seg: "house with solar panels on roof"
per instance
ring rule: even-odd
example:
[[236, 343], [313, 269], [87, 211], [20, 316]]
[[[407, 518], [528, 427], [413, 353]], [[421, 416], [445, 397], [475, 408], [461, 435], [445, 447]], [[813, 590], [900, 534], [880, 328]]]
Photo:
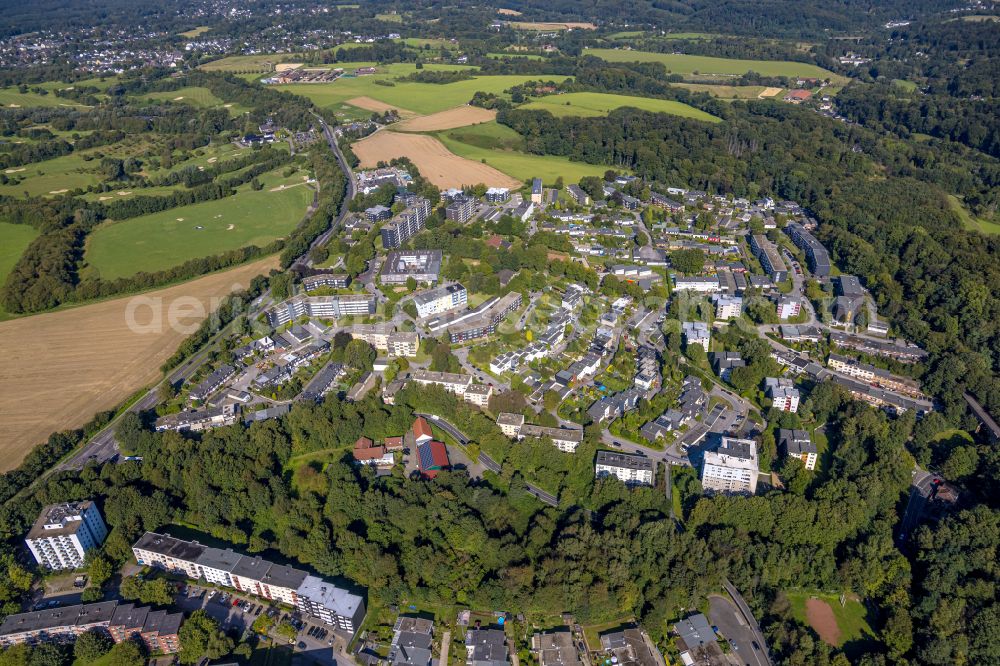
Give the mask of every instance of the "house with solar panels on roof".
[[450, 468], [450, 461], [448, 457], [447, 449], [443, 443], [435, 440], [430, 440], [417, 444], [417, 456], [418, 466], [420, 473], [423, 478], [431, 479], [435, 478], [440, 471]]

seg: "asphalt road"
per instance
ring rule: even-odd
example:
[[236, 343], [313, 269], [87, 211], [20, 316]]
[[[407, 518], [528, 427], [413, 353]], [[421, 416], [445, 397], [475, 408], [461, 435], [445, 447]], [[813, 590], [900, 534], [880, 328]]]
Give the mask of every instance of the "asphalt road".
[[709, 618], [712, 624], [729, 643], [732, 650], [730, 656], [738, 660], [738, 664], [747, 664], [751, 666], [769, 666], [769, 661], [761, 650], [753, 648], [756, 641], [754, 633], [735, 604], [727, 598], [717, 595], [710, 595], [709, 600]]

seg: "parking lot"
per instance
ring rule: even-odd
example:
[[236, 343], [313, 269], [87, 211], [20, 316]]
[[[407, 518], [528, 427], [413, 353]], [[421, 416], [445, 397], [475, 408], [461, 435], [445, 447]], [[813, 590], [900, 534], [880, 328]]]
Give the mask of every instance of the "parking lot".
[[189, 613], [201, 609], [218, 621], [222, 629], [231, 635], [240, 637], [252, 627], [254, 621], [263, 614], [269, 614], [278, 621], [287, 620], [300, 630], [292, 648], [298, 657], [325, 666], [333, 666], [337, 663], [336, 652], [341, 652], [341, 658], [348, 639], [338, 635], [329, 627], [312, 618], [303, 619], [299, 613], [284, 610], [264, 600], [234, 594], [230, 591], [223, 591], [190, 584], [174, 599], [178, 608]]

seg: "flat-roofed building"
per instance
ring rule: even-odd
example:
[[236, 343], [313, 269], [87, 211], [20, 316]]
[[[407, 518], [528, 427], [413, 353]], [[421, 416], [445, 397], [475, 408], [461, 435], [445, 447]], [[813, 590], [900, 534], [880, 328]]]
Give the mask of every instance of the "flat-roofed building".
[[423, 318], [466, 307], [468, 302], [468, 293], [465, 287], [459, 283], [454, 283], [414, 294], [412, 298], [416, 307], [418, 317]]
[[461, 196], [454, 199], [446, 208], [446, 219], [460, 223], [464, 223], [470, 220], [476, 212], [476, 202], [474, 198]]
[[708, 326], [703, 322], [682, 322], [682, 332], [685, 344], [688, 347], [695, 345], [700, 346], [707, 352], [709, 348], [711, 336]]
[[707, 491], [728, 494], [754, 494], [757, 486], [758, 462], [756, 444], [753, 440], [723, 437], [719, 449], [704, 453], [702, 473], [702, 486]]
[[405, 284], [410, 277], [418, 283], [433, 284], [437, 282], [441, 268], [443, 257], [442, 250], [417, 250], [413, 251], [395, 251], [389, 252], [380, 273], [380, 278], [383, 284], [392, 285], [398, 285]]
[[415, 382], [422, 385], [437, 385], [442, 387], [446, 390], [459, 396], [463, 396], [468, 388], [472, 385], [473, 377], [467, 374], [439, 372], [423, 370], [416, 370], [410, 374], [410, 379]]
[[94, 502], [88, 500], [51, 505], [44, 507], [26, 537], [25, 542], [39, 566], [52, 570], [73, 569], [83, 566], [87, 552], [100, 546], [107, 536], [108, 532], [99, 510]]
[[501, 412], [498, 416], [497, 423], [504, 435], [510, 438], [517, 438], [522, 427], [525, 423], [525, 418], [523, 414]]
[[567, 630], [553, 630], [532, 635], [532, 650], [541, 666], [582, 666], [582, 662], [571, 632]]
[[475, 384], [471, 384], [465, 391], [463, 398], [468, 403], [484, 408], [488, 407], [489, 400], [493, 393], [493, 389], [491, 385]]
[[718, 277], [714, 276], [683, 276], [673, 275], [674, 291], [692, 291], [706, 293], [720, 291], [721, 287]]
[[652, 485], [654, 480], [654, 465], [652, 460], [648, 457], [608, 451], [598, 451], [595, 463], [595, 476], [600, 479], [610, 476], [616, 477], [627, 485]]
[[574, 429], [542, 426], [530, 424], [525, 424], [520, 430], [518, 437], [520, 439], [531, 437], [542, 439], [549, 439], [561, 451], [567, 453], [575, 453], [576, 449], [583, 439], [583, 429]]

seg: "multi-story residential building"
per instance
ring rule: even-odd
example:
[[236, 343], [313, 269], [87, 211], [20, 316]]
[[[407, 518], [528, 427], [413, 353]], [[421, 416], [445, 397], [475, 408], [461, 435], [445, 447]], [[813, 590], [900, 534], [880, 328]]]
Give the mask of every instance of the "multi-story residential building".
[[213, 393], [220, 388], [231, 378], [236, 374], [236, 370], [232, 365], [226, 364], [222, 364], [219, 368], [210, 373], [207, 377], [189, 392], [189, 400], [196, 402], [200, 402], [205, 400]]
[[379, 351], [387, 352], [387, 356], [394, 357], [407, 356], [411, 357], [417, 355], [419, 344], [419, 335], [415, 332], [396, 332], [391, 324], [359, 324], [351, 327], [348, 331], [353, 339], [363, 340]]
[[934, 407], [932, 401], [922, 398], [913, 398], [867, 384], [835, 373], [830, 379], [851, 393], [853, 397], [876, 407], [884, 409], [892, 413], [901, 413], [913, 409], [919, 416], [932, 411]]
[[459, 283], [454, 283], [414, 294], [413, 299], [417, 312], [418, 317], [423, 318], [467, 307], [468, 293], [465, 287]]
[[606, 397], [594, 402], [588, 409], [588, 414], [594, 422], [598, 422], [615, 419], [636, 408], [639, 401], [645, 394], [642, 390], [633, 387], [619, 393]]
[[706, 452], [703, 459], [702, 480], [703, 488], [707, 491], [729, 494], [755, 493], [757, 481], [758, 463], [756, 444], [753, 440], [723, 437], [720, 446], [716, 451]]
[[795, 245], [805, 252], [808, 265], [813, 274], [819, 277], [824, 277], [830, 275], [831, 269], [831, 264], [828, 253], [824, 246], [808, 231], [800, 223], [791, 222], [786, 225], [785, 230]]
[[737, 318], [742, 314], [743, 304], [743, 299], [737, 296], [723, 295], [716, 294], [712, 298], [716, 308], [715, 319], [722, 321]]
[[370, 315], [375, 313], [376, 309], [375, 296], [367, 294], [348, 294], [346, 295], [302, 297], [292, 298], [268, 310], [267, 315], [269, 323], [272, 327], [276, 328], [302, 317], [325, 319], [334, 319], [346, 316]]
[[608, 451], [598, 451], [595, 466], [595, 474], [597, 478], [604, 478], [610, 476], [616, 477], [627, 485], [652, 485], [654, 480], [654, 466], [652, 460], [644, 456], [627, 454]]
[[765, 391], [768, 397], [772, 399], [772, 407], [777, 410], [796, 413], [799, 405], [800, 393], [791, 380], [786, 378], [777, 378], [769, 377], [765, 379]]
[[488, 301], [478, 309], [476, 315], [448, 328], [449, 337], [452, 343], [457, 343], [488, 336], [493, 334], [498, 326], [508, 315], [521, 307], [522, 299], [520, 292], [511, 292], [504, 296]]
[[506, 412], [500, 412], [496, 422], [503, 434], [512, 439], [518, 438], [521, 430], [525, 423], [525, 418], [523, 414], [510, 413]]
[[302, 279], [302, 283], [303, 287], [307, 292], [326, 287], [331, 288], [343, 289], [348, 287], [350, 283], [350, 276], [346, 274], [321, 273], [315, 275], [307, 276]]
[[683, 276], [673, 275], [674, 291], [692, 291], [704, 293], [715, 292], [720, 290], [720, 285], [718, 277], [714, 276]]
[[755, 234], [750, 236], [750, 246], [751, 250], [760, 262], [762, 267], [775, 283], [783, 282], [787, 277], [787, 267], [774, 244], [769, 241], [764, 235], [759, 234]]
[[410, 194], [396, 198], [408, 207], [380, 229], [384, 249], [399, 248], [413, 236], [423, 229], [431, 210], [430, 201], [418, 196]]
[[365, 214], [368, 220], [374, 223], [390, 219], [392, 216], [392, 212], [389, 207], [381, 205], [376, 205], [365, 210]]
[[116, 643], [139, 639], [151, 653], [175, 653], [180, 649], [179, 632], [183, 619], [183, 613], [169, 613], [165, 610], [154, 610], [148, 607], [137, 607], [133, 604], [120, 604], [115, 609], [107, 628]]
[[583, 429], [548, 427], [530, 424], [526, 424], [519, 430], [518, 439], [523, 439], [528, 437], [551, 440], [554, 446], [559, 450], [565, 453], [574, 453], [583, 439]]
[[818, 450], [808, 431], [797, 429], [783, 429], [778, 429], [777, 438], [778, 448], [783, 451], [787, 457], [794, 457], [800, 459], [807, 470], [814, 470], [818, 459]]
[[531, 195], [530, 201], [534, 204], [539, 204], [543, 203], [543, 197], [544, 193], [542, 180], [539, 178], [534, 178], [532, 182]]
[[837, 371], [864, 382], [876, 385], [884, 389], [901, 393], [913, 397], [924, 397], [920, 389], [919, 383], [912, 379], [895, 375], [883, 369], [867, 363], [863, 363], [855, 359], [830, 352], [827, 363], [830, 369]]
[[799, 298], [789, 295], [781, 295], [777, 300], [776, 307], [777, 315], [780, 320], [785, 320], [799, 315], [801, 311], [801, 302]]
[[472, 384], [473, 378], [471, 375], [455, 373], [438, 372], [423, 370], [415, 370], [410, 375], [410, 380], [422, 385], [436, 385], [441, 386], [446, 390], [457, 395], [464, 397], [466, 391]]
[[91, 501], [80, 501], [45, 506], [24, 540], [39, 566], [52, 570], [74, 569], [82, 566], [87, 552], [101, 545], [108, 534], [107, 528], [95, 503]]
[[508, 200], [510, 196], [509, 188], [489, 187], [485, 194], [486, 201], [492, 203], [502, 203]]
[[365, 613], [363, 598], [300, 570], [263, 559], [209, 548], [198, 543], [180, 540], [166, 535], [147, 532], [132, 547], [137, 564], [159, 568], [184, 575], [193, 580], [204, 579], [251, 594], [290, 605], [341, 630], [353, 633], [360, 625]]
[[433, 284], [437, 282], [441, 268], [443, 257], [442, 250], [417, 250], [412, 252], [400, 251], [393, 251], [388, 253], [380, 274], [380, 278], [383, 284], [392, 285], [398, 285], [405, 284], [410, 277], [418, 283]]
[[19, 644], [60, 643], [70, 642], [86, 632], [105, 629], [116, 643], [132, 639], [140, 639], [152, 653], [176, 653], [179, 649], [178, 633], [184, 614], [164, 611], [154, 611], [148, 607], [137, 608], [132, 604], [119, 605], [116, 600], [94, 603], [52, 608], [7, 616], [0, 625], [0, 647], [8, 647]]
[[454, 199], [446, 208], [446, 219], [460, 223], [464, 223], [470, 220], [476, 212], [476, 202], [474, 198], [462, 196]]
[[472, 384], [465, 391], [463, 398], [466, 402], [482, 408], [488, 408], [489, 400], [493, 393], [492, 385]]
[[682, 332], [685, 344], [689, 347], [695, 345], [702, 346], [707, 353], [710, 343], [710, 330], [706, 324], [702, 322], [682, 322]]
[[891, 358], [906, 363], [912, 363], [924, 360], [927, 355], [926, 351], [915, 345], [901, 341], [876, 340], [868, 337], [859, 336], [837, 331], [830, 331], [830, 342], [839, 347], [853, 349], [863, 353]]
[[589, 206], [591, 203], [591, 199], [589, 194], [577, 185], [571, 184], [566, 187], [566, 189], [573, 200], [578, 204], [584, 206]]
[[219, 406], [164, 415], [157, 418], [154, 426], [156, 431], [165, 431], [169, 430], [198, 432], [218, 427], [235, 424], [239, 420], [240, 408], [238, 404], [231, 403]]
[[386, 351], [390, 357], [413, 357], [417, 355], [419, 348], [419, 335], [415, 332], [398, 332], [388, 335], [386, 342]]
[[724, 351], [722, 352], [714, 352], [709, 355], [709, 359], [712, 366], [716, 373], [721, 378], [728, 381], [733, 369], [739, 367], [745, 367], [745, 362], [738, 352]]

